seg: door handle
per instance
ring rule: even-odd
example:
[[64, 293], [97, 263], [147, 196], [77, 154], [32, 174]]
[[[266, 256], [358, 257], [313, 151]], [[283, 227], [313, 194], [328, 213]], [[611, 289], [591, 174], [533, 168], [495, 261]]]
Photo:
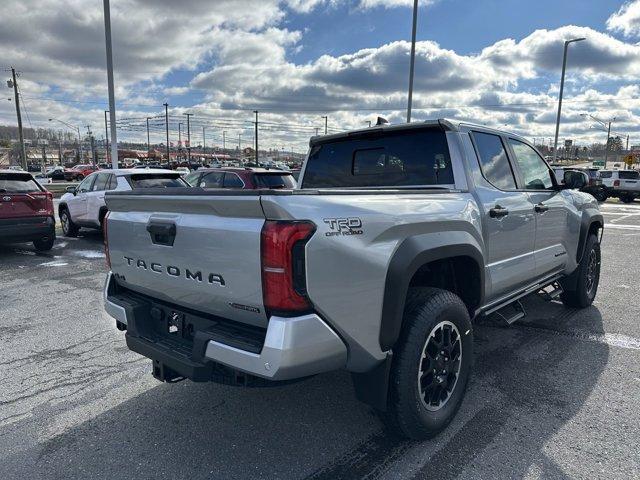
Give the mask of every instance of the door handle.
[[534, 208], [535, 212], [539, 213], [543, 213], [549, 210], [549, 209], [550, 208], [542, 203], [538, 203], [540, 204], [536, 204]]
[[496, 206], [490, 209], [489, 212], [491, 218], [500, 218], [505, 216], [509, 214], [509, 210], [500, 206], [501, 205], [496, 205]]

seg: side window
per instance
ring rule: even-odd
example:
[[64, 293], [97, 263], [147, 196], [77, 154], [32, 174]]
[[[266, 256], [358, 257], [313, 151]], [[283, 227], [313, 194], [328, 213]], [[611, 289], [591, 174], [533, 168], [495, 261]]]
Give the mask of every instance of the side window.
[[515, 159], [520, 170], [523, 176], [524, 184], [524, 188], [532, 190], [542, 190], [551, 189], [554, 185], [549, 167], [546, 164], [533, 148], [526, 144], [510, 138], [510, 143], [515, 154]]
[[477, 132], [473, 132], [473, 139], [477, 149], [481, 168], [484, 176], [491, 184], [500, 189], [505, 190], [516, 190], [516, 185], [515, 178], [509, 162], [506, 151], [500, 136], [491, 134]]
[[610, 171], [600, 171], [599, 173], [599, 177], [602, 178], [612, 178], [612, 172]]
[[184, 178], [186, 182], [193, 186], [198, 186], [198, 180], [201, 174], [200, 172], [192, 172], [185, 176], [185, 178]]
[[81, 182], [78, 187], [78, 192], [80, 193], [84, 193], [90, 191], [94, 181], [95, 181], [96, 175], [90, 175]]
[[198, 183], [198, 186], [204, 188], [222, 188], [223, 173], [217, 172], [212, 172], [202, 175], [202, 176]]
[[109, 180], [110, 174], [104, 173], [98, 173], [97, 176], [92, 188], [92, 191], [103, 191], [107, 189], [107, 184]]
[[116, 175], [110, 175], [109, 181], [107, 185], [107, 190], [115, 190], [117, 187], [117, 179]]
[[244, 185], [241, 179], [234, 173], [225, 173], [223, 187], [226, 188], [242, 188], [245, 186]]

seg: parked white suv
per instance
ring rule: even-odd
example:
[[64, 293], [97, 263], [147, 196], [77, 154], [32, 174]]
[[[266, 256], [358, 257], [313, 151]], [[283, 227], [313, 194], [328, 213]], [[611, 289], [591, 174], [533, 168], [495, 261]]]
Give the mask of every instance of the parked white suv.
[[128, 191], [140, 188], [155, 188], [186, 187], [190, 186], [181, 178], [180, 173], [169, 170], [153, 169], [140, 170], [126, 169], [119, 169], [115, 170], [101, 170], [88, 176], [77, 186], [67, 187], [67, 193], [62, 196], [58, 210], [64, 236], [75, 237], [81, 227], [101, 229], [104, 218], [108, 211], [104, 199], [105, 191]]
[[599, 170], [599, 176], [606, 191], [607, 197], [618, 197], [622, 202], [627, 203], [631, 202], [640, 195], [640, 173], [635, 170]]

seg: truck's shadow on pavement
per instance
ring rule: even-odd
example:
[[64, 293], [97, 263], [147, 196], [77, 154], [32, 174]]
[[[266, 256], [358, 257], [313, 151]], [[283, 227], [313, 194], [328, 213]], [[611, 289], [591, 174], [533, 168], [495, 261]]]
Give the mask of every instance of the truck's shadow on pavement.
[[449, 428], [436, 439], [418, 444], [385, 437], [377, 419], [368, 408], [354, 400], [349, 376], [342, 372], [319, 376], [305, 382], [279, 388], [246, 390], [209, 384], [160, 385], [44, 443], [36, 469], [46, 478], [295, 478], [310, 476], [317, 478], [375, 478], [395, 468], [414, 478], [520, 478], [533, 471], [543, 478], [562, 478], [567, 475], [557, 455], [550, 458], [548, 447], [570, 419], [582, 408], [608, 362], [609, 348], [606, 343], [582, 338], [574, 332], [603, 333], [602, 319], [596, 307], [580, 312], [567, 310], [557, 303], [545, 304], [534, 298], [525, 303], [532, 313], [529, 320], [509, 328], [483, 323], [475, 328], [476, 361], [474, 378], [460, 413]]

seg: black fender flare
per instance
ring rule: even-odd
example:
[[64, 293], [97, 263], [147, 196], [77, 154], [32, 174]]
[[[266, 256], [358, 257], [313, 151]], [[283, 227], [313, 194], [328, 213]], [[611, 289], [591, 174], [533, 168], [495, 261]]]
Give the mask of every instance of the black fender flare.
[[470, 257], [478, 264], [480, 275], [480, 306], [483, 302], [485, 285], [485, 272], [484, 257], [480, 248], [476, 242], [470, 243], [457, 243], [435, 246], [431, 248], [425, 248], [425, 242], [421, 241], [419, 237], [409, 237], [400, 244], [390, 261], [386, 276], [379, 338], [381, 349], [387, 351], [392, 348], [399, 336], [401, 329], [406, 297], [411, 279], [421, 266], [434, 261], [457, 257]]
[[583, 255], [587, 237], [592, 225], [597, 222], [600, 226], [600, 230], [604, 228], [604, 222], [603, 215], [599, 211], [590, 209], [583, 211], [581, 220], [578, 246], [576, 254], [576, 260], [579, 265]]

